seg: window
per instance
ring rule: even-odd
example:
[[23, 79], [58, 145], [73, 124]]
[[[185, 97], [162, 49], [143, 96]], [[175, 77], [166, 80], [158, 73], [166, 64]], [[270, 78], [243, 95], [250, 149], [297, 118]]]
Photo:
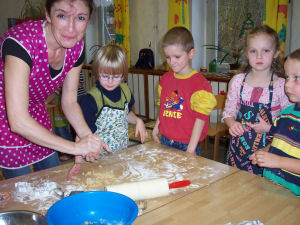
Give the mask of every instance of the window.
[[113, 1], [111, 0], [109, 1], [104, 1], [108, 3], [101, 5], [101, 12], [102, 30], [102, 45], [111, 44], [109, 43], [114, 43], [115, 39], [115, 37], [114, 10]]
[[[216, 34], [216, 37], [218, 41], [218, 46], [223, 48], [232, 52], [241, 50], [243, 47], [243, 42], [246, 34], [255, 27], [262, 24], [263, 21], [265, 0], [217, 0], [216, 15], [217, 15], [218, 27]], [[235, 59], [230, 55], [227, 57], [225, 57], [224, 62], [229, 63], [235, 63]], [[225, 55], [225, 53], [219, 51], [216, 53], [219, 62]]]

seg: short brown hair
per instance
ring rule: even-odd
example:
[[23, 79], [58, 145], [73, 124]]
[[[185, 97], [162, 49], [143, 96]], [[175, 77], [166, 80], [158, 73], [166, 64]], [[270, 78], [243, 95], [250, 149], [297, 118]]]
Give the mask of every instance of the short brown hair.
[[177, 45], [181, 46], [184, 51], [189, 52], [190, 52], [190, 50], [194, 49], [194, 40], [190, 31], [184, 27], [182, 27], [178, 26], [180, 27], [175, 27], [170, 29], [164, 36], [162, 40], [162, 48], [172, 45]]
[[293, 52], [289, 54], [287, 59], [292, 59], [299, 60], [300, 62], [300, 48], [297, 49], [293, 51]]
[[95, 55], [92, 65], [92, 69], [93, 73], [97, 80], [99, 77], [99, 73], [106, 73], [112, 75], [119, 74], [123, 74], [123, 76], [126, 81], [128, 73], [128, 68], [125, 51], [120, 47], [116, 45], [107, 45], [100, 48]]

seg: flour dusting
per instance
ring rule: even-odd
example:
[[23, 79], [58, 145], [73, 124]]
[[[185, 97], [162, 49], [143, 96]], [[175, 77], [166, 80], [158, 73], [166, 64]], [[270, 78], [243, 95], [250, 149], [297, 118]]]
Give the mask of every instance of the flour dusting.
[[[32, 206], [32, 208], [39, 210], [37, 211], [46, 212], [59, 198], [54, 194], [54, 189], [58, 187], [57, 183], [55, 182], [50, 181], [48, 180], [43, 179], [39, 180], [30, 182], [19, 182], [15, 183], [16, 192], [12, 195], [14, 199], [14, 201], [20, 202], [24, 204]], [[67, 185], [63, 188], [69, 193], [72, 191], [79, 190], [81, 187], [73, 185]]]
[[[129, 155], [127, 151], [111, 154], [107, 154], [102, 156], [98, 163], [98, 166], [89, 167], [88, 163], [85, 171], [80, 174], [73, 177], [72, 183], [65, 181], [58, 184], [48, 177], [39, 179], [37, 178], [23, 182], [19, 182], [15, 183], [15, 187], [16, 191], [11, 194], [14, 200], [30, 206], [34, 211], [38, 211], [45, 214], [50, 207], [59, 199], [53, 190], [58, 187], [62, 189], [67, 197], [73, 191], [82, 191], [103, 190], [104, 186], [118, 184], [126, 182], [132, 182], [158, 178], [166, 178], [169, 183], [188, 179], [192, 183], [187, 187], [170, 190], [170, 194], [175, 194], [181, 192], [186, 192], [191, 189], [195, 189], [208, 184], [221, 175], [228, 172], [228, 167], [220, 165], [213, 168], [207, 165], [207, 161], [204, 160], [199, 163], [199, 157], [186, 154], [174, 154], [174, 152], [156, 148], [149, 150], [143, 145], [138, 145]], [[60, 170], [51, 173], [61, 173], [65, 171]]]
[[[207, 166], [199, 167], [196, 168], [192, 165], [198, 165], [196, 156], [191, 157], [183, 155], [175, 154], [171, 151], [167, 151], [163, 149], [152, 149], [149, 151], [142, 145], [137, 146], [137, 150], [133, 151], [130, 155], [123, 153], [112, 155], [106, 155], [100, 160], [104, 162], [111, 160], [111, 157], [117, 157], [120, 162], [114, 169], [123, 171], [123, 174], [115, 180], [114, 184], [122, 183], [123, 180], [138, 181], [159, 178], [167, 178], [169, 183], [182, 180], [189, 179], [191, 180], [192, 184], [184, 188], [186, 189], [197, 188], [202, 184], [197, 183], [193, 183], [193, 180], [204, 180], [206, 184], [206, 180], [218, 174], [226, 173], [226, 169], [218, 169]], [[123, 167], [120, 169], [116, 168], [118, 167]], [[172, 192], [176, 192], [176, 190], [172, 190]]]

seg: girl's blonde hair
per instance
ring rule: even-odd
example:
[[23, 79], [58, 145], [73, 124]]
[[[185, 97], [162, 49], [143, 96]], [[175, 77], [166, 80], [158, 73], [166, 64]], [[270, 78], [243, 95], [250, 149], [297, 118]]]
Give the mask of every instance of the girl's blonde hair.
[[[249, 40], [254, 37], [262, 34], [267, 35], [272, 39], [274, 47], [275, 47], [275, 52], [280, 51], [280, 43], [278, 35], [275, 30], [266, 25], [262, 25], [255, 28], [251, 31], [250, 31], [245, 40], [244, 53], [245, 54], [246, 54], [248, 46]], [[273, 59], [271, 66], [271, 70], [280, 77], [284, 77], [284, 70], [282, 61], [279, 54], [276, 58]], [[247, 72], [251, 69], [251, 67], [247, 58], [246, 56], [241, 67], [241, 71], [246, 73]]]
[[97, 51], [92, 64], [92, 69], [93, 73], [97, 80], [99, 77], [99, 73], [105, 73], [111, 75], [119, 74], [123, 74], [123, 79], [126, 80], [127, 78], [128, 73], [128, 69], [126, 57], [125, 53], [122, 48], [116, 45], [107, 45], [102, 47]]

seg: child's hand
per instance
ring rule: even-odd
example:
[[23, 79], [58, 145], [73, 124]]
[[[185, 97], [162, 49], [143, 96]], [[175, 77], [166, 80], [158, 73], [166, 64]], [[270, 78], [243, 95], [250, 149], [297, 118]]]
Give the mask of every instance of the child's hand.
[[89, 162], [95, 162], [99, 159], [99, 155], [95, 153], [89, 153], [85, 156], [85, 160]]
[[279, 168], [278, 167], [280, 160], [281, 157], [277, 155], [261, 150], [259, 150], [250, 156], [249, 158], [252, 162], [252, 164], [256, 164], [260, 166], [260, 167], [277, 168]]
[[70, 181], [72, 180], [73, 175], [75, 175], [79, 173], [81, 169], [81, 164], [83, 160], [82, 156], [75, 156], [75, 162], [73, 166], [69, 171], [68, 175], [67, 176], [67, 180]]
[[271, 144], [270, 144], [265, 147], [260, 149], [254, 153], [249, 157], [249, 160], [253, 162], [251, 163], [254, 164], [254, 165], [258, 163], [256, 157], [256, 153], [258, 153], [260, 151], [268, 152], [270, 148]]
[[234, 121], [229, 128], [229, 131], [230, 135], [234, 137], [244, 135], [242, 134], [246, 131], [245, 130], [240, 122]]
[[258, 151], [254, 153], [249, 157], [249, 159], [253, 165], [256, 165], [257, 163], [256, 154]]
[[258, 115], [259, 122], [254, 124], [247, 122], [246, 121], [246, 125], [250, 127], [256, 131], [258, 133], [262, 133], [269, 132], [269, 131], [271, 127], [271, 125], [266, 122], [266, 121], [262, 119], [260, 115]]
[[191, 154], [196, 155], [195, 147], [194, 149], [190, 149], [189, 146], [186, 151], [187, 152]]
[[160, 143], [160, 139], [158, 135], [159, 133], [159, 131], [158, 126], [154, 126], [152, 133], [152, 137], [153, 139], [156, 143]]
[[142, 144], [143, 143], [147, 137], [148, 134], [145, 126], [143, 121], [140, 119], [138, 119], [136, 125], [135, 133], [135, 137], [139, 136], [137, 135], [140, 134], [140, 138]]

